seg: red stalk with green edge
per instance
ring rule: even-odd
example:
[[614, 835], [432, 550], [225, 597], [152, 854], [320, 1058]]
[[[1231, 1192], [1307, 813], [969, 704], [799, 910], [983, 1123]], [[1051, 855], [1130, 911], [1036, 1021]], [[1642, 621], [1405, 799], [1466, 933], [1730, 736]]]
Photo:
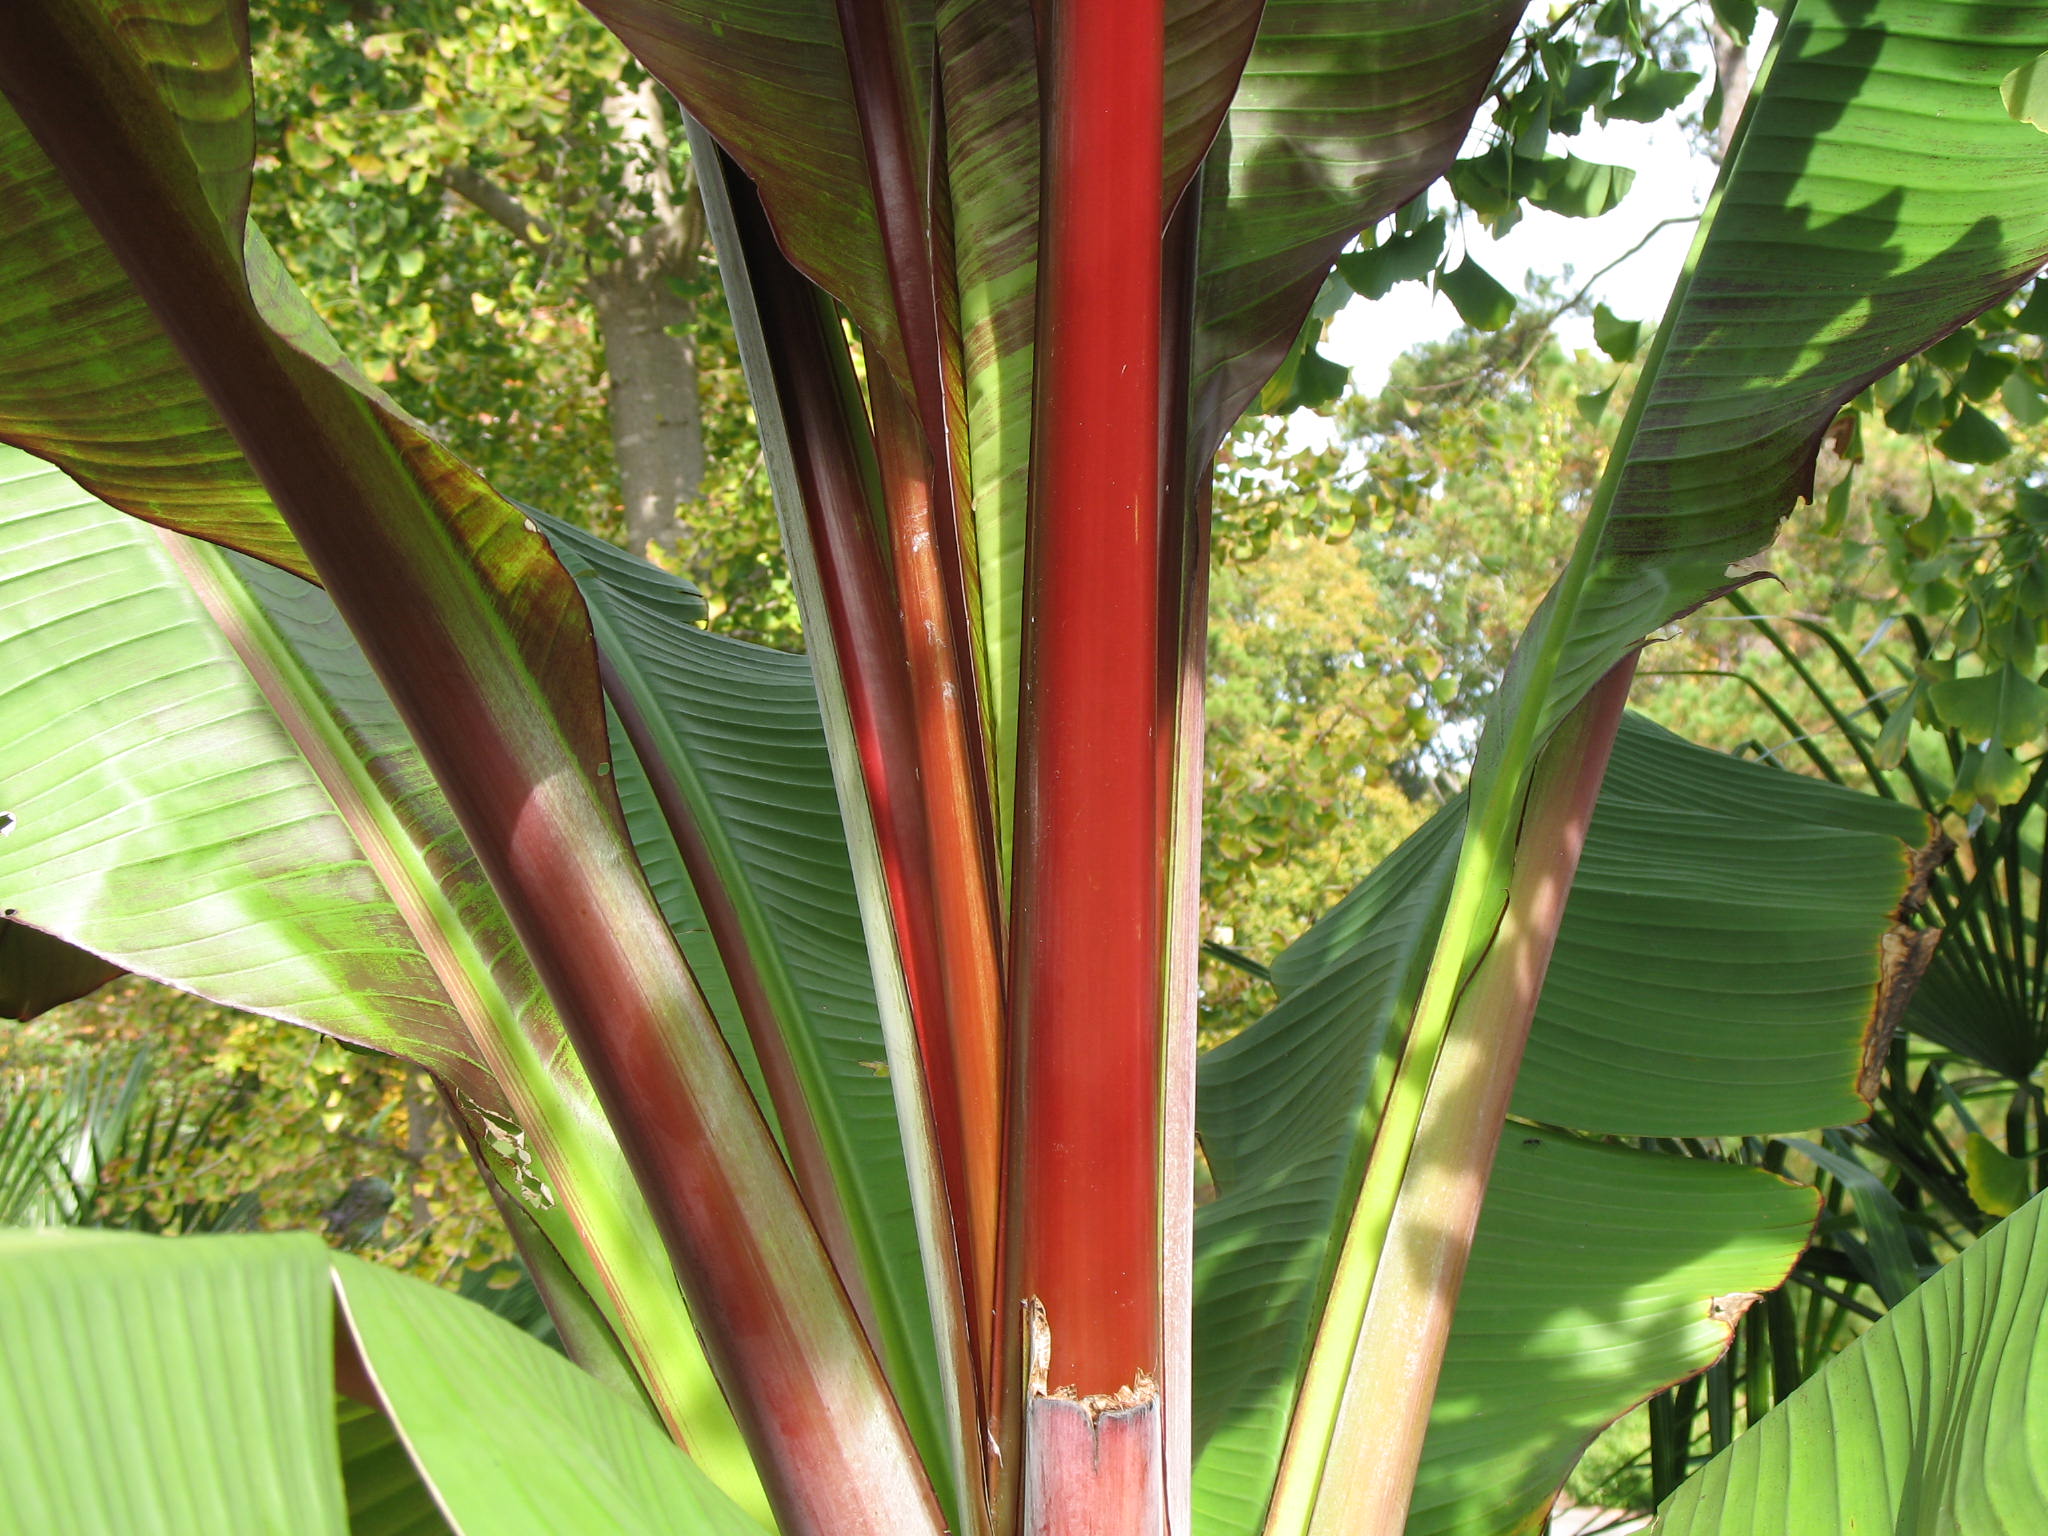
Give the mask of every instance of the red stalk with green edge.
[[[978, 1295], [966, 1241], [975, 1137], [987, 1131], [970, 1119], [969, 1078], [946, 1023], [947, 974], [938, 951], [939, 925], [931, 875], [933, 857], [919, 813], [917, 735], [901, 635], [861, 467], [858, 432], [864, 421], [837, 329], [823, 296], [785, 260], [743, 176], [725, 178], [788, 432], [812, 556], [816, 561], [880, 852], [929, 1099], [934, 1137], [947, 1186], [953, 1253], [963, 1295]], [[993, 1331], [981, 1304], [970, 1304], [966, 1321], [979, 1380], [987, 1380], [986, 1341]], [[974, 1394], [986, 1404], [987, 1388]]]
[[955, 1218], [966, 1249], [963, 1263], [984, 1382], [995, 1375], [998, 1240], [1003, 1108], [1003, 990], [1000, 970], [1001, 910], [992, 795], [962, 532], [962, 445], [954, 429], [957, 368], [950, 366], [941, 315], [954, 307], [950, 283], [934, 260], [931, 103], [917, 100], [902, 7], [837, 1], [887, 276], [909, 377], [895, 378], [887, 360], [869, 377], [869, 401], [904, 639], [937, 931], [931, 935], [943, 979], [944, 1016], [923, 1030], [947, 1038], [946, 1053], [929, 1068], [931, 1090], [956, 1104], [961, 1141]]
[[[1300, 1441], [1288, 1454], [1331, 1457], [1343, 1469], [1326, 1490], [1311, 1464], [1282, 1470], [1283, 1487], [1298, 1487], [1314, 1501], [1309, 1530], [1319, 1536], [1400, 1536], [1446, 1341], [1522, 1055], [1635, 670], [1633, 651], [1610, 671], [1561, 724], [1541, 750], [1519, 818], [1514, 866], [1503, 914], [1484, 957], [1468, 977], [1427, 1081], [1427, 1106], [1411, 1148], [1376, 1149], [1371, 1177], [1399, 1185], [1388, 1228], [1348, 1235], [1338, 1274], [1354, 1263], [1375, 1264], [1364, 1323], [1344, 1372], [1347, 1385], [1326, 1445]], [[1271, 1516], [1277, 1525], [1289, 1517], [1283, 1504]]]
[[1003, 1104], [1002, 981], [998, 968], [999, 924], [994, 883], [986, 776], [972, 750], [979, 734], [971, 729], [971, 668], [957, 646], [944, 571], [945, 547], [936, 530], [952, 519], [931, 498], [937, 483], [896, 389], [883, 377], [873, 392], [878, 453], [889, 521], [916, 733], [920, 796], [930, 857], [944, 1013], [926, 1032], [946, 1039], [945, 1054], [928, 1067], [929, 1082], [953, 1103], [960, 1131], [960, 1195], [956, 1210], [984, 1380], [992, 1379], [996, 1298]]
[[[613, 658], [626, 653], [624, 646], [609, 646], [598, 655], [604, 690], [644, 770], [700, 903], [759, 1062], [798, 1191], [872, 1347], [881, 1348], [848, 1217], [787, 1044], [788, 1021], [781, 1016], [757, 966], [723, 870], [678, 780], [671, 755], [664, 752], [648, 713]], [[605, 622], [593, 614], [601, 637], [609, 643]]]
[[[930, 728], [960, 738], [954, 748], [980, 776], [977, 825], [989, 902], [997, 901], [992, 864], [995, 837], [983, 716], [984, 691], [972, 647], [975, 630], [965, 510], [964, 445], [960, 435], [958, 338], [944, 318], [958, 309], [945, 243], [940, 162], [934, 155], [935, 102], [914, 92], [911, 29], [900, 0], [835, 0], [894, 315], [898, 318], [907, 375], [896, 379], [910, 406], [908, 421], [896, 410], [886, 425], [879, 404], [875, 411], [875, 435], [882, 452], [897, 437], [904, 467], [923, 481], [936, 598], [943, 611], [935, 665], [953, 681], [958, 694]], [[883, 372], [895, 373], [894, 363], [885, 358]]]
[[[1049, 6], [1044, 14], [1048, 75], [1037, 387], [1013, 927], [1008, 1266], [1013, 1301], [1042, 1307], [1047, 1340], [1042, 1384], [1092, 1397], [1134, 1391], [1153, 1414], [1161, 1353], [1160, 1095], [1163, 878], [1159, 858], [1158, 660], [1160, 521], [1159, 359], [1162, 15], [1158, 4]], [[1057, 1457], [1046, 1475], [1075, 1478], [1046, 1509], [1084, 1503], [1092, 1479], [1133, 1477], [1158, 1450], [1156, 1422], [1136, 1462], [1098, 1469]]]
[[[854, 426], [865, 418], [826, 299], [784, 260], [744, 177], [734, 172], [726, 178], [763, 334], [769, 346], [806, 518], [862, 759], [864, 784], [882, 848], [913, 1010], [920, 1021], [938, 1017], [942, 984], [928, 938], [934, 931], [928, 850], [917, 814], [915, 740], [902, 646]], [[934, 1115], [944, 1117], [952, 1106], [934, 1102]], [[942, 1144], [958, 1142], [941, 1124]]]
[[[0, 83], [162, 323], [267, 488], [421, 747], [546, 986], [652, 1203], [686, 1295], [778, 1510], [800, 1529], [899, 1530], [907, 1520], [938, 1528], [937, 1510], [892, 1399], [766, 1129], [624, 841], [608, 768], [588, 627], [569, 581], [537, 535], [449, 459], [273, 333], [251, 303], [247, 279], [200, 182], [177, 155], [144, 151], [149, 135], [109, 139], [96, 124], [153, 103], [99, 15], [57, 5], [9, 14], [0, 33]], [[155, 143], [182, 147], [167, 113]], [[500, 556], [479, 564], [478, 545]]]

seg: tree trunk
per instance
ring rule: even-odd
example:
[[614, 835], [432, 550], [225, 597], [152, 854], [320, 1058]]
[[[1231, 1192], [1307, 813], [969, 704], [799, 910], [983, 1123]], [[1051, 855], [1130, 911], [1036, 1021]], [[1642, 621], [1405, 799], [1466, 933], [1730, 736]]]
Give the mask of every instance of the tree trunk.
[[1722, 97], [1722, 109], [1718, 129], [1719, 158], [1725, 159], [1735, 131], [1747, 103], [1752, 79], [1746, 44], [1738, 41], [1716, 22], [1711, 25], [1711, 34]]
[[694, 306], [671, 287], [672, 267], [628, 258], [592, 276], [588, 289], [601, 333], [610, 382], [609, 409], [625, 514], [626, 543], [637, 554], [650, 542], [688, 545], [690, 506], [699, 497], [705, 466], [695, 346], [688, 329], [694, 320]]
[[[622, 157], [622, 198], [612, 199], [586, 231], [596, 247], [617, 253], [589, 273], [586, 291], [596, 313], [610, 384], [608, 399], [629, 547], [642, 555], [651, 541], [668, 544], [689, 561], [691, 506], [702, 493], [704, 446], [694, 336], [695, 305], [685, 295], [703, 244], [703, 216], [693, 182], [678, 189], [672, 168], [664, 92], [652, 79], [633, 87], [622, 86], [601, 105]], [[442, 184], [532, 247], [558, 238], [551, 222], [531, 212], [518, 197], [472, 166], [459, 165], [442, 172]]]
[[643, 554], [649, 541], [675, 545], [687, 561], [692, 505], [702, 492], [704, 449], [694, 336], [695, 305], [678, 288], [697, 262], [703, 227], [692, 187], [677, 189], [670, 167], [668, 128], [661, 87], [650, 79], [609, 96], [602, 107], [627, 158], [622, 179], [630, 201], [611, 210], [609, 240], [621, 251], [618, 259], [592, 273], [588, 289], [601, 331], [610, 383], [609, 404], [629, 548]]

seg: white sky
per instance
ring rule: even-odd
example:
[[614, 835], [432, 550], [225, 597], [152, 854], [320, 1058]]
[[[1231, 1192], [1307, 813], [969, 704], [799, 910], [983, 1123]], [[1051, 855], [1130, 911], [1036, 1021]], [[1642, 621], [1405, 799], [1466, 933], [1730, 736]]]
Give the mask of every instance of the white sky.
[[[1707, 75], [1682, 111], [1650, 125], [1620, 121], [1594, 125], [1571, 140], [1552, 138], [1550, 151], [1633, 168], [1638, 173], [1629, 193], [1612, 210], [1597, 218], [1580, 220], [1531, 209], [1504, 238], [1496, 240], [1470, 219], [1450, 236], [1451, 262], [1462, 245], [1479, 265], [1519, 295], [1529, 273], [1560, 278], [1560, 298], [1627, 251], [1663, 219], [1699, 213], [1711, 189], [1716, 167], [1695, 150], [1676, 119], [1697, 113], [1712, 88], [1711, 61], [1694, 63]], [[1451, 302], [1420, 282], [1406, 282], [1375, 303], [1356, 299], [1333, 319], [1322, 352], [1352, 369], [1352, 389], [1372, 394], [1384, 386], [1392, 360], [1413, 345], [1448, 336], [1460, 323]], [[1596, 284], [1586, 302], [1604, 301], [1622, 320], [1644, 320], [1646, 337], [1659, 320], [1698, 226], [1688, 223], [1663, 228], [1644, 248]], [[1564, 317], [1555, 329], [1567, 350], [1592, 346], [1591, 323], [1585, 314]], [[1749, 52], [1752, 65], [1762, 62], [1773, 19], [1763, 12]], [[1489, 125], [1482, 114], [1466, 153], [1485, 147]], [[1434, 207], [1445, 207], [1449, 193], [1439, 185], [1431, 193]]]

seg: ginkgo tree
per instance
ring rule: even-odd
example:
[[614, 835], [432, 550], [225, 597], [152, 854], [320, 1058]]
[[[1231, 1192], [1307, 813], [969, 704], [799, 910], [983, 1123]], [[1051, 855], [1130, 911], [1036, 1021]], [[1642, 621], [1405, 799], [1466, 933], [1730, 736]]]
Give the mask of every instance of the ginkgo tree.
[[[1836, 414], [1867, 382], [2008, 293], [2048, 256], [2048, 140], [2006, 112], [1999, 82], [2048, 46], [2048, 6], [1932, 0], [1803, 0], [1781, 26], [1574, 552], [1495, 695], [1470, 787], [1277, 961], [1275, 1012], [1196, 1066], [1193, 1000], [1208, 466], [1218, 441], [1293, 346], [1336, 257], [1450, 166], [1520, 13], [1499, 1], [595, 0], [591, 7], [683, 104], [806, 619], [805, 658], [720, 639], [687, 584], [494, 491], [350, 366], [250, 220], [247, 22], [236, 0], [34, 0], [0, 19], [0, 658], [8, 964], [50, 976], [45, 1002], [122, 967], [409, 1058], [442, 1079], [584, 1375], [444, 1298], [294, 1240], [8, 1242], [0, 1494], [36, 1528], [573, 1530], [1470, 1532], [1529, 1529], [1600, 1425], [1710, 1360], [1805, 1243], [1815, 1198], [1759, 1170], [1623, 1147], [1615, 1139], [1787, 1133], [1859, 1119], [1892, 1024], [1935, 936], [1915, 919], [1927, 829], [1914, 813], [1701, 751], [1624, 716], [1635, 651], [1664, 623], [1750, 579]], [[1859, 1346], [1869, 1405], [1834, 1422], [1898, 1513], [1932, 1481], [2006, 1502], [2033, 1464], [1883, 1432], [1930, 1409], [1897, 1386], [1897, 1359], [1947, 1347], [1900, 1311]], [[2017, 1264], [1941, 1291], [1980, 1330], [2038, 1303], [2036, 1275]], [[1784, 1529], [1826, 1529], [1811, 1473], [1751, 1460], [1744, 1512], [1785, 1500]], [[2032, 1210], [1958, 1267], [2034, 1250]], [[1953, 1413], [1979, 1415], [2007, 1378], [1958, 1376]], [[123, 1404], [105, 1457], [80, 1416]], [[1197, 1131], [1218, 1198], [1194, 1208]]]

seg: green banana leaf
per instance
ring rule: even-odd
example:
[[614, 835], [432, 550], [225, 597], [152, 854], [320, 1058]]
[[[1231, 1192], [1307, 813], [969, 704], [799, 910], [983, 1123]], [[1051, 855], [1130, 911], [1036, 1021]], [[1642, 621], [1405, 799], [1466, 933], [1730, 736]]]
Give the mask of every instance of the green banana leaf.
[[2042, 1196], [2034, 1198], [1914, 1291], [1665, 1502], [1652, 1536], [1747, 1536], [1751, 1533], [1881, 1531], [1900, 1536], [2024, 1536], [2039, 1530], [2048, 1502], [2048, 1397], [2039, 1388], [2048, 1364], [2048, 1232]]
[[[1878, 978], [1869, 971], [1870, 913], [1840, 906], [1830, 892], [1882, 885], [1934, 831], [1917, 809], [1791, 774], [1760, 779], [1755, 765], [1696, 748], [1639, 716], [1629, 716], [1608, 774], [1516, 1084], [1512, 1113], [1528, 1120], [1638, 1136], [1765, 1134], [1862, 1119], [1868, 1104], [1864, 1050], [1875, 1041]], [[1311, 983], [1359, 941], [1369, 883], [1343, 900], [1272, 964], [1273, 981], [1284, 995]], [[1702, 1029], [1694, 969], [1721, 973], [1733, 1006]], [[1823, 954], [1840, 960], [1840, 983], [1825, 993], [1813, 989], [1815, 959]], [[1730, 833], [1747, 828], [1741, 860], [1730, 859]], [[1463, 805], [1441, 814], [1454, 836]], [[1880, 838], [1839, 839], [1836, 832], [1870, 832]]]
[[[1448, 1260], [1458, 1234], [1400, 1226], [1411, 1177], [1410, 1153], [1425, 1136], [1448, 1136], [1471, 1073], [1437, 1074], [1446, 1053], [1506, 1072], [1514, 1059], [1496, 1045], [1507, 1023], [1462, 1000], [1500, 996], [1523, 951], [1496, 944], [1514, 888], [1527, 799], [1553, 734], [1657, 627], [1752, 577], [1746, 566], [1810, 482], [1813, 452], [1840, 407], [1870, 381], [2007, 293], [2048, 255], [2048, 142], [2008, 117], [1986, 85], [2048, 44], [2048, 15], [2029, 5], [1983, 6], [1946, 0], [1804, 0], [1781, 28], [1624, 421], [1570, 564], [1524, 634], [1491, 706], [1473, 774], [1466, 836], [1435, 938], [1435, 958], [1400, 1019], [1402, 1059], [1387, 1088], [1384, 1133], [1337, 1224], [1350, 1257], [1325, 1303], [1280, 1497], [1288, 1530], [1356, 1517], [1381, 1495], [1348, 1472], [1398, 1438], [1411, 1404], [1388, 1394], [1359, 1361], [1388, 1342], [1365, 1338], [1365, 1318], [1375, 1305], [1427, 1307], [1421, 1291], [1398, 1291], [1414, 1264], [1382, 1265], [1388, 1246]], [[1554, 784], [1570, 769], [1562, 760], [1544, 767]], [[1538, 816], [1539, 838], [1557, 828]]]
[[2048, 258], [2048, 137], [2007, 115], [1994, 83], [2048, 46], [2048, 14], [2019, 0], [1801, 0], [1782, 26], [1619, 435], [1574, 568], [1525, 640], [1509, 709], [1526, 687], [1543, 722], [1554, 721], [1645, 634], [1746, 577], [1729, 567], [1765, 548], [1796, 499], [1810, 491], [1815, 449], [1840, 408], [1875, 379], [2011, 291]]
[[[815, 1414], [782, 1415], [787, 1434], [757, 1442], [793, 1499], [813, 1483], [823, 1504], [845, 1497], [846, 1426], [882, 1424], [897, 1443], [885, 1463], [866, 1461], [907, 1507], [929, 1499], [875, 1364], [748, 1089], [631, 851], [609, 775], [610, 742], [588, 618], [578, 591], [535, 526], [352, 372], [245, 217], [252, 140], [245, 7], [237, 0], [169, 0], [144, 20], [89, 0], [0, 12], [0, 88], [72, 192], [37, 204], [30, 219], [73, 234], [90, 218], [193, 369], [366, 652], [547, 988], [578, 1057], [544, 1063], [580, 1085], [584, 1073], [607, 1114], [582, 1117], [586, 1171], [608, 1150], [634, 1148], [639, 1189], [599, 1174], [582, 1185], [611, 1198], [619, 1221], [582, 1227], [629, 1332], [637, 1317], [663, 1319], [636, 1351], [649, 1377], [689, 1376], [649, 1391], [729, 1488], [754, 1477], [676, 1294], [672, 1264], [679, 1260], [710, 1337], [726, 1354], [730, 1392], [807, 1396]], [[569, 1157], [577, 1118], [569, 1112], [534, 1130], [550, 1157]], [[69, 330], [59, 338], [73, 354], [106, 338]], [[633, 1220], [638, 1203], [661, 1207], [663, 1223]], [[161, 427], [144, 406], [139, 434]]]
[[10, 831], [0, 839], [0, 908], [132, 971], [174, 982], [226, 1005], [299, 1023], [424, 1064], [496, 1114], [509, 1113], [428, 961], [287, 733], [154, 534], [90, 498], [59, 472], [15, 449], [0, 448], [0, 729], [9, 744], [5, 795]]
[[[1602, 978], [1624, 954], [1629, 996], [1576, 995], [1540, 1006], [1526, 1054], [1532, 1083], [1514, 1109], [1581, 1133], [1616, 1134], [1655, 1122], [1684, 1120], [1688, 1135], [1797, 1130], [1866, 1113], [1856, 1090], [1879, 1019], [1883, 948], [1915, 874], [1908, 854], [1926, 826], [1915, 811], [1692, 746], [1633, 715], [1625, 718], [1582, 860], [1588, 903], [1575, 888], [1551, 965], [1553, 978]], [[1592, 1434], [1649, 1394], [1712, 1363], [1728, 1337], [1714, 1299], [1774, 1287], [1804, 1247], [1817, 1208], [1812, 1196], [1767, 1175], [1647, 1154], [1618, 1154], [1509, 1124], [1460, 1303], [1425, 1455], [1412, 1531], [1505, 1531], [1539, 1514]], [[1283, 1000], [1265, 1020], [1202, 1059], [1197, 1121], [1219, 1197], [1197, 1213], [1197, 1513], [1221, 1532], [1258, 1530], [1333, 1255], [1328, 1238], [1370, 1139], [1401, 1022], [1413, 1006], [1460, 851], [1462, 804], [1438, 815], [1273, 965]], [[1804, 877], [1790, 889], [1724, 883], [1748, 870], [1762, 848]], [[1557, 1246], [1555, 1269], [1535, 1255], [1534, 1232]], [[1585, 1206], [1619, 1213], [1614, 1222], [1589, 1219]], [[1554, 1277], [1522, 1288], [1523, 1271]]]
[[[486, 1165], [541, 1226], [586, 1293], [666, 1384], [657, 1393], [688, 1426], [711, 1467], [744, 1490], [752, 1474], [663, 1258], [648, 1210], [525, 956], [440, 793], [346, 628], [320, 590], [259, 562], [181, 543], [91, 500], [61, 474], [13, 449], [0, 449], [0, 660], [15, 685], [0, 697], [0, 728], [9, 734], [13, 831], [0, 842], [0, 904], [94, 953], [243, 1010], [278, 1017], [421, 1063], [453, 1085], [482, 1126]], [[215, 619], [225, 618], [270, 687], [266, 694]], [[583, 1244], [610, 1252], [601, 1271]], [[194, 594], [201, 581], [218, 612]]]
[[0, 1233], [0, 1462], [0, 1526], [19, 1532], [129, 1532], [270, 1531], [339, 1536], [348, 1531], [334, 1436], [333, 1304], [325, 1246], [312, 1236], [165, 1239], [103, 1232]]
[[382, 1410], [342, 1398], [336, 1405], [336, 1421], [350, 1536], [458, 1536], [444, 1517], [389, 1418]]
[[[543, 525], [586, 595], [609, 664], [656, 736], [660, 770], [673, 777], [716, 867], [716, 881], [732, 905], [749, 962], [759, 980], [841, 1198], [892, 1381], [931, 1467], [944, 1467], [938, 1364], [887, 1055], [815, 684], [808, 659], [717, 636], [695, 626], [702, 600], [689, 585], [585, 533], [549, 518]], [[703, 924], [702, 906], [641, 762], [623, 741], [614, 752], [615, 773], [640, 861], [702, 978], [706, 973], [685, 933]], [[718, 1005], [736, 1049], [754, 1055], [735, 1001]]]
[[1745, 1308], [1783, 1281], [1812, 1230], [1817, 1202], [1811, 1191], [1759, 1170], [1601, 1145], [1511, 1125], [1500, 1149], [1441, 1375], [1407, 1525], [1409, 1536], [1537, 1530], [1558, 1488], [1591, 1441], [1644, 1394], [1644, 1384], [1681, 1380], [1723, 1353]]
[[[758, 1536], [761, 1527], [724, 1496], [634, 1403], [612, 1393], [524, 1331], [437, 1287], [339, 1253], [330, 1259], [340, 1314], [381, 1402], [420, 1473], [455, 1526], [463, 1532], [558, 1530], [635, 1536], [639, 1532], [675, 1531], [718, 1536]], [[477, 1414], [478, 1383], [489, 1383], [492, 1412]]]
[[20, 118], [0, 92], [0, 227], [12, 232], [0, 249], [0, 440], [63, 463], [93, 495], [149, 521], [174, 526], [310, 575], [306, 558], [173, 344]]
[[1286, 355], [1340, 251], [1355, 235], [1413, 198], [1450, 167], [1524, 7], [1520, 0], [1379, 0], [1334, 8], [1323, 0], [1268, 0], [1241, 83], [1205, 172], [1200, 226], [1192, 445], [1202, 463]]
[[[10, 1368], [0, 1379], [0, 1524], [21, 1531], [384, 1533], [455, 1528], [472, 1536], [545, 1530], [745, 1536], [759, 1532], [634, 1404], [613, 1395], [521, 1330], [447, 1291], [337, 1253], [306, 1234], [164, 1239], [127, 1233], [0, 1234], [0, 1343]], [[413, 1471], [408, 1476], [377, 1421], [336, 1405], [336, 1347], [356, 1358]]]

